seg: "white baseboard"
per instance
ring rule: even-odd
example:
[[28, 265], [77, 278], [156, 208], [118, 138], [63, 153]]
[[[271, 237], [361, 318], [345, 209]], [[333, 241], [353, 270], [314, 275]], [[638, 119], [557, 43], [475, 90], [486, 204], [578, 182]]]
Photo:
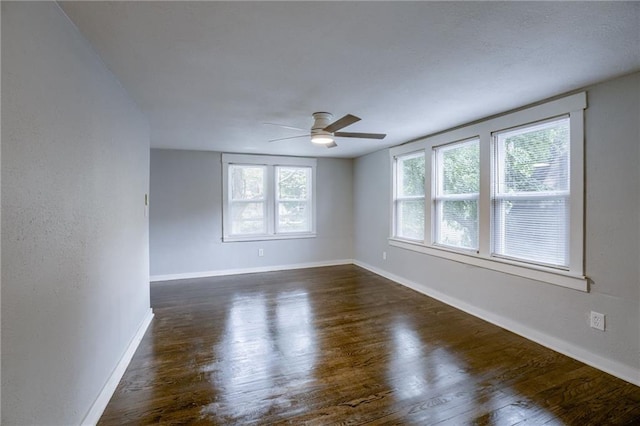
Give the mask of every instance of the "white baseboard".
[[96, 425], [103, 413], [108, 403], [116, 389], [144, 335], [152, 320], [154, 315], [152, 309], [149, 309], [143, 320], [139, 326], [137, 331], [127, 348], [127, 349], [118, 363], [104, 386], [85, 417], [80, 425], [87, 426], [92, 426]]
[[154, 275], [150, 276], [150, 281], [154, 282], [187, 279], [202, 278], [220, 276], [268, 272], [318, 267], [343, 265], [355, 263], [352, 259], [344, 259], [340, 260], [335, 260], [305, 263], [282, 265], [278, 265], [259, 267], [208, 271], [189, 273], [170, 274], [164, 275]]
[[640, 386], [640, 370], [593, 353], [585, 349], [539, 331], [530, 328], [523, 324], [477, 307], [458, 299], [432, 289], [425, 285], [417, 283], [362, 262], [355, 260], [354, 264], [370, 271], [442, 302], [512, 332], [546, 347], [610, 374], [635, 385]]

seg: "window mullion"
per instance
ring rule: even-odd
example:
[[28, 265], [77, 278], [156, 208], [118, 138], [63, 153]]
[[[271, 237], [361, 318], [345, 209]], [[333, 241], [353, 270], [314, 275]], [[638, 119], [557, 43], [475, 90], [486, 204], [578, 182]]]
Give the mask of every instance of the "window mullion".
[[584, 262], [583, 258], [584, 246], [584, 172], [584, 109], [570, 112], [570, 157], [569, 161], [570, 173], [570, 192], [571, 194], [568, 214], [570, 223], [567, 248], [569, 249], [569, 266], [571, 270], [575, 272], [584, 273]]
[[425, 161], [425, 186], [424, 190], [425, 194], [424, 213], [424, 245], [432, 245], [434, 240], [433, 213], [433, 203], [432, 198], [436, 193], [434, 189], [433, 179], [430, 178], [433, 172], [433, 153], [429, 153], [429, 158], [427, 158], [427, 151], [424, 151]]
[[274, 235], [276, 230], [277, 210], [276, 189], [277, 184], [275, 174], [275, 166], [270, 165], [266, 167], [266, 173], [265, 196], [266, 202], [265, 204], [266, 214], [265, 218], [267, 222], [267, 234]]
[[479, 142], [479, 186], [478, 209], [478, 255], [485, 257], [490, 256], [491, 250], [491, 190], [492, 160], [491, 149], [492, 147], [490, 134], [484, 132], [480, 135]]
[[432, 183], [427, 187], [431, 188], [429, 208], [430, 215], [429, 220], [425, 228], [429, 230], [429, 238], [426, 240], [429, 245], [434, 245], [438, 239], [440, 234], [440, 227], [437, 219], [442, 216], [442, 203], [438, 202], [438, 198], [441, 192], [443, 174], [442, 167], [437, 166], [442, 163], [442, 152], [436, 149], [432, 151], [432, 157], [430, 163], [433, 169], [425, 176], [432, 176]]

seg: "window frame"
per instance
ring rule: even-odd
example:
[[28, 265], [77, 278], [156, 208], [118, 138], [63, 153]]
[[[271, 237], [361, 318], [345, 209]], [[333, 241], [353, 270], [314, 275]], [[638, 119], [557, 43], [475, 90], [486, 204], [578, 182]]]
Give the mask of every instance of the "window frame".
[[[233, 200], [233, 191], [228, 187], [228, 192], [232, 194], [228, 198], [228, 208], [230, 212], [233, 211], [233, 205], [262, 204], [263, 229], [267, 229], [266, 223], [267, 213], [267, 199], [266, 188], [263, 188], [262, 193], [262, 197], [258, 199], [243, 199]], [[247, 164], [229, 164], [229, 169], [228, 173], [230, 173], [233, 167], [249, 167], [262, 169], [263, 179], [263, 184], [267, 182], [267, 169], [265, 165]], [[261, 235], [264, 233], [252, 233], [250, 234], [237, 234], [240, 235]], [[234, 226], [230, 223], [230, 230]], [[231, 212], [228, 216], [231, 217]]]
[[[497, 247], [504, 244], [497, 241], [500, 235], [504, 240], [504, 232], [498, 234], [498, 222], [501, 228], [505, 224], [505, 219], [495, 214], [495, 202], [500, 201], [537, 201], [564, 200], [567, 206], [566, 219], [570, 225], [571, 219], [570, 211], [571, 193], [571, 176], [569, 176], [569, 186], [566, 190], [543, 191], [522, 191], [510, 193], [504, 192], [499, 192], [500, 171], [504, 163], [504, 157], [501, 151], [499, 138], [501, 133], [509, 133], [520, 130], [525, 130], [566, 119], [570, 125], [571, 120], [568, 114], [542, 120], [508, 129], [492, 132], [491, 138], [492, 150], [492, 181], [491, 200], [492, 206], [491, 253], [493, 257], [525, 263], [531, 263], [535, 265], [540, 265], [567, 271], [571, 269], [569, 264], [570, 258], [566, 256], [567, 265], [553, 265], [499, 253]], [[567, 228], [565, 238], [565, 251], [570, 255], [571, 250], [570, 246], [571, 234]], [[569, 152], [569, 169], [571, 169], [571, 146]]]
[[[223, 206], [222, 235], [222, 242], [228, 242], [255, 241], [312, 238], [316, 237], [316, 176], [317, 160], [314, 158], [223, 153], [221, 157], [222, 167], [222, 202]], [[261, 166], [266, 168], [264, 195], [265, 203], [265, 233], [257, 234], [232, 234], [232, 230], [230, 209], [232, 201], [230, 197], [231, 190], [230, 186], [229, 171], [232, 165]], [[278, 208], [276, 172], [277, 167], [292, 167], [309, 168], [311, 182], [309, 190], [310, 220], [310, 232], [277, 232]]]
[[[473, 251], [435, 244], [434, 215], [433, 209], [425, 208], [425, 235], [423, 241], [414, 241], [395, 237], [395, 202], [391, 200], [391, 219], [389, 245], [501, 272], [581, 291], [589, 291], [588, 280], [584, 273], [584, 110], [587, 106], [587, 92], [582, 92], [525, 108], [426, 137], [417, 141], [391, 148], [389, 152], [392, 165], [392, 191], [396, 184], [395, 158], [411, 152], [423, 151], [432, 157], [425, 159], [425, 200], [433, 205], [435, 192], [433, 148], [479, 137], [480, 143], [480, 187], [478, 203], [478, 251]], [[565, 269], [507, 258], [492, 256], [492, 176], [494, 164], [493, 157], [493, 134], [503, 131], [555, 118], [569, 116], [570, 144], [570, 160], [569, 165], [570, 179], [569, 216], [569, 267]]]
[[[275, 214], [274, 221], [274, 230], [276, 235], [288, 235], [305, 233], [306, 234], [312, 232], [313, 226], [313, 201], [315, 192], [312, 187], [313, 185], [313, 168], [309, 166], [303, 166], [281, 165], [274, 165], [274, 210]], [[311, 184], [307, 189], [307, 194], [306, 198], [294, 199], [283, 198], [280, 196], [278, 176], [279, 170], [286, 168], [307, 169], [307, 177]], [[279, 231], [280, 224], [280, 204], [290, 202], [305, 203], [308, 218], [309, 230], [294, 232], [286, 232]]]
[[[392, 215], [392, 235], [396, 238], [404, 241], [415, 242], [423, 242], [423, 240], [418, 240], [406, 237], [399, 236], [399, 229], [400, 223], [398, 217], [398, 208], [401, 202], [406, 201], [410, 201], [423, 200], [424, 209], [426, 210], [426, 192], [420, 196], [399, 196], [399, 180], [397, 177], [399, 172], [398, 165], [399, 159], [408, 160], [419, 157], [420, 155], [424, 155], [424, 149], [412, 152], [404, 153], [393, 158], [393, 177], [394, 175], [392, 196], [393, 200]], [[426, 161], [425, 163], [425, 171], [426, 169]]]
[[[432, 245], [442, 247], [463, 252], [478, 253], [478, 247], [469, 248], [448, 244], [438, 241], [440, 230], [439, 211], [441, 208], [441, 203], [445, 201], [462, 201], [475, 200], [479, 207], [480, 198], [480, 192], [459, 194], [441, 194], [440, 190], [442, 186], [444, 168], [438, 167], [443, 156], [443, 152], [456, 146], [462, 146], [470, 144], [477, 141], [479, 150], [480, 142], [479, 135], [474, 137], [452, 142], [445, 144], [432, 147], [432, 190], [431, 204], [432, 212]], [[478, 228], [479, 226], [479, 208], [478, 209]], [[480, 164], [478, 164], [478, 169], [480, 168]]]

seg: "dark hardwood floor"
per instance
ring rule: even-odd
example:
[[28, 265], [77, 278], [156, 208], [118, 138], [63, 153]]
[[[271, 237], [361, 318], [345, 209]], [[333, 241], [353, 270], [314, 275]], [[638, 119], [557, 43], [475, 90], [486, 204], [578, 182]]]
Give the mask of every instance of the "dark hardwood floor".
[[342, 266], [171, 282], [151, 285], [151, 295], [155, 318], [100, 421], [99, 425], [151, 424], [287, 424], [464, 425], [593, 425], [640, 424], [640, 388], [625, 382], [355, 266]]

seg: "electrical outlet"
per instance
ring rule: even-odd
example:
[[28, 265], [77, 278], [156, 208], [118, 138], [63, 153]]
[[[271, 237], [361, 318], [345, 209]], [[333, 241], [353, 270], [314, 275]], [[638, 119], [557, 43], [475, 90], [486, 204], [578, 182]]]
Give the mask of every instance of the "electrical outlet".
[[590, 326], [595, 329], [602, 330], [600, 331], [605, 331], [605, 315], [597, 312], [591, 311], [590, 318]]
[[259, 248], [258, 251], [258, 256], [260, 257], [264, 256], [264, 250], [261, 248]]
[[382, 259], [385, 260], [387, 259], [387, 255], [386, 251], [383, 251], [382, 254]]

